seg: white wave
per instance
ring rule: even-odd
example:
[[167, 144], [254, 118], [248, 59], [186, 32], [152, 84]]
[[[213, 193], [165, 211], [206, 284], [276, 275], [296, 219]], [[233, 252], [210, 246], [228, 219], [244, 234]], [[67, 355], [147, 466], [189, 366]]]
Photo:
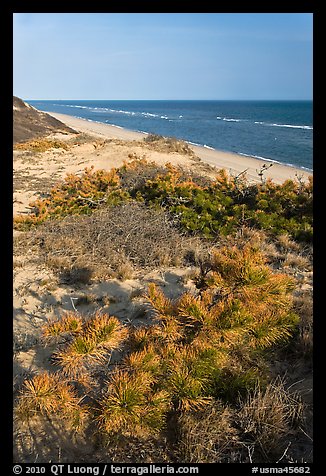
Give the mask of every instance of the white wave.
[[304, 125], [298, 125], [280, 124], [274, 124], [273, 122], [272, 126], [279, 127], [296, 128], [300, 129], [304, 129], [313, 130], [313, 128], [312, 126]]
[[232, 122], [241, 122], [241, 121], [240, 119], [228, 118], [222, 118], [223, 121]]
[[306, 167], [302, 166], [296, 166], [296, 167], [307, 171], [313, 173], [313, 169], [311, 168]]
[[137, 132], [139, 132], [143, 134], [149, 135], [150, 133], [140, 130], [137, 130]]
[[293, 168], [302, 169], [307, 171], [313, 173], [313, 169], [308, 168], [303, 166], [291, 164], [292, 163], [281, 163], [281, 165], [285, 165]]
[[185, 142], [191, 145], [197, 146], [199, 147], [203, 147], [211, 150], [215, 150], [214, 148], [205, 144], [196, 143], [194, 142], [185, 140]]
[[131, 115], [135, 115], [135, 113], [131, 111], [119, 110], [110, 109], [110, 110], [108, 111], [122, 114]]
[[214, 148], [209, 146], [205, 144], [202, 146], [204, 147], [211, 150], [216, 150]]
[[179, 118], [182, 118], [183, 116], [184, 115], [179, 115]]
[[189, 144], [196, 146], [204, 147], [203, 146], [202, 144], [201, 144], [189, 141], [184, 141], [187, 142]]
[[216, 119], [221, 120], [228, 122], [243, 122], [247, 120], [244, 119], [240, 119], [230, 118], [218, 116], [217, 115]]
[[[91, 107], [78, 105], [60, 104], [55, 104], [56, 106], [67, 107], [85, 109], [87, 109], [94, 112], [108, 112], [117, 114], [121, 114], [134, 116], [137, 115], [137, 116], [141, 115], [148, 118], [152, 117], [153, 118], [159, 118], [167, 120], [170, 120], [168, 116], [164, 115], [161, 115], [144, 111], [142, 112], [137, 112], [125, 110], [118, 110], [110, 108], [102, 107]], [[184, 116], [180, 116], [178, 117], [182, 117]]]
[[[60, 104], [54, 103], [55, 106], [66, 107], [84, 109], [88, 109], [92, 111], [103, 111], [108, 112], [125, 114], [130, 115], [134, 115], [137, 113], [130, 111], [122, 110], [118, 110], [104, 107], [84, 106], [80, 105], [62, 104]], [[140, 113], [142, 114], [151, 116], [152, 114], [148, 113]], [[153, 116], [157, 117], [158, 116], [154, 115]]]
[[257, 159], [271, 162], [278, 163], [278, 164], [282, 164], [281, 162], [268, 158], [252, 154], [248, 154], [240, 152], [236, 152], [240, 155]]
[[65, 107], [77, 108], [84, 109], [93, 109], [91, 108], [86, 106], [74, 105], [59, 104], [55, 104], [55, 105]]
[[90, 109], [94, 110], [102, 112], [100, 111], [115, 113], [117, 113], [129, 115], [135, 115], [136, 113], [131, 111], [119, 110], [108, 108], [95, 107]]
[[123, 127], [110, 123], [107, 119], [105, 122], [106, 123], [111, 126], [116, 128], [123, 129]]
[[141, 112], [141, 115], [144, 115], [146, 117], [160, 117], [156, 114], [155, 114], [147, 112]]
[[312, 126], [304, 125], [298, 125], [286, 124], [268, 123], [260, 121], [256, 121], [253, 123], [260, 125], [264, 125], [274, 127], [282, 127], [300, 129], [313, 130], [313, 128]]
[[312, 169], [302, 166], [289, 163], [285, 163], [272, 159], [252, 154], [248, 154], [240, 152], [236, 152], [240, 155], [257, 159], [269, 162], [275, 163], [281, 165], [285, 165], [293, 168], [297, 168], [305, 170], [311, 172], [313, 172], [313, 169]]
[[94, 107], [89, 109], [93, 110], [91, 111], [102, 112], [116, 112], [116, 111], [109, 108], [101, 107]]
[[101, 125], [105, 124], [104, 122], [91, 119], [90, 119], [83, 117], [78, 116], [74, 116], [74, 117], [90, 122], [94, 123], [103, 124]]

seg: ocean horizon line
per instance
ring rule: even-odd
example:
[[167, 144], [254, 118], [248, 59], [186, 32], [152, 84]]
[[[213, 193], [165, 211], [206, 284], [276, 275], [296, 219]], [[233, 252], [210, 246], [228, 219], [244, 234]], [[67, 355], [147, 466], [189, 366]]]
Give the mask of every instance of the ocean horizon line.
[[194, 101], [194, 102], [198, 101], [207, 102], [213, 101], [224, 102], [313, 102], [313, 99], [249, 99], [203, 99], [198, 98], [186, 99], [171, 99], [147, 98], [143, 99], [139, 98], [116, 99], [108, 98], [25, 98], [21, 96], [13, 95], [21, 98], [25, 101], [89, 101], [151, 101], [160, 101], [179, 102], [185, 101], [189, 102]]

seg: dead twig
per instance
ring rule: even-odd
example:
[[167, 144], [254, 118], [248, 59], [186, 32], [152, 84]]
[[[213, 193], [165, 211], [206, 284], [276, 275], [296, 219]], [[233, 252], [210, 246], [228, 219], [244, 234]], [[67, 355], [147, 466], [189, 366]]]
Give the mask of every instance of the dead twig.
[[285, 457], [288, 450], [291, 445], [291, 440], [288, 445], [284, 451], [282, 455], [276, 462], [277, 463], [278, 463]]

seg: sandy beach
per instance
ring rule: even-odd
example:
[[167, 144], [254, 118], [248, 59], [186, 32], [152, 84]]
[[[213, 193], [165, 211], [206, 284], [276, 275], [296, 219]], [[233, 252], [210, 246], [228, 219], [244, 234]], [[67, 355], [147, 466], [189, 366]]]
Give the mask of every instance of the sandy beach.
[[[251, 157], [243, 156], [242, 155], [208, 148], [204, 147], [191, 145], [191, 147], [199, 158], [210, 165], [219, 168], [224, 168], [231, 173], [236, 175], [246, 170], [247, 178], [251, 181], [259, 181], [258, 173], [263, 165], [269, 166], [270, 162]], [[80, 131], [98, 136], [104, 138], [114, 138], [129, 141], [139, 140], [143, 139], [146, 135], [145, 133], [133, 131], [112, 125], [90, 121], [59, 113], [50, 113], [51, 116], [63, 122], [68, 126]], [[271, 167], [264, 172], [264, 176], [272, 179], [277, 183], [282, 183], [288, 179], [294, 179], [298, 176], [307, 179], [312, 173], [299, 168], [274, 163]]]

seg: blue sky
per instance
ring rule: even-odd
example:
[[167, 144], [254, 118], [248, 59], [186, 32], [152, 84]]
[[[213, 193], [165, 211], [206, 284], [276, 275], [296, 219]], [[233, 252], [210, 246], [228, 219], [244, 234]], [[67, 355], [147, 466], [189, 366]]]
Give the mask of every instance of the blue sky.
[[15, 13], [13, 18], [14, 34], [13, 40], [14, 94], [24, 99], [312, 99], [312, 32], [313, 15], [309, 13], [233, 13], [227, 14], [209, 13]]

